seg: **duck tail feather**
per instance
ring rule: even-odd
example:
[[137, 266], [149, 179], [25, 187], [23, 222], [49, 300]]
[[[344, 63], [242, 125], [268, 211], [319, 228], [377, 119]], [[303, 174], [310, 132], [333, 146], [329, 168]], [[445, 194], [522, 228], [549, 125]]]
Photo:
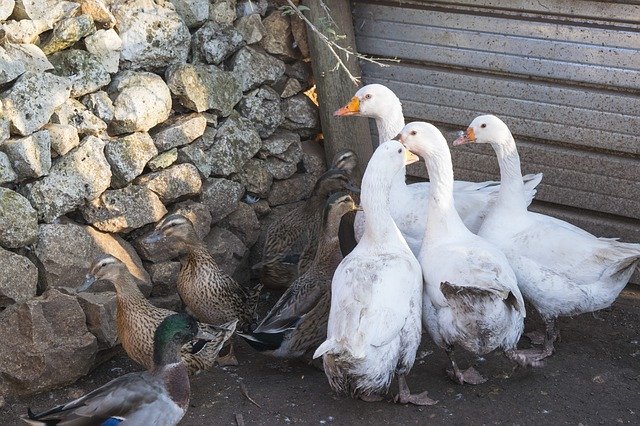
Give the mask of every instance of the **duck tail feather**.
[[243, 333], [238, 333], [238, 335], [244, 339], [251, 347], [260, 352], [269, 351], [275, 351], [281, 346], [285, 336], [285, 331], [275, 333], [263, 333], [259, 332]]
[[339, 350], [339, 346], [336, 340], [332, 339], [328, 339], [319, 346], [316, 350], [313, 355], [313, 360], [328, 353], [337, 353]]

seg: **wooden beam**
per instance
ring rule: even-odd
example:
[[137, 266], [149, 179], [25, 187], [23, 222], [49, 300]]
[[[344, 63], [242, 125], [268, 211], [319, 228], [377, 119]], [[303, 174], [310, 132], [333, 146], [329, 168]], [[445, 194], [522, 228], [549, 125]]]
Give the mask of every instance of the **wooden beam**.
[[[316, 88], [320, 110], [320, 117], [325, 143], [325, 155], [329, 163], [336, 152], [343, 148], [350, 148], [358, 155], [360, 164], [358, 178], [360, 178], [369, 159], [373, 152], [373, 148], [368, 120], [360, 118], [345, 118], [333, 117], [333, 112], [347, 103], [358, 88], [350, 79], [344, 70], [336, 67], [337, 61], [325, 43], [313, 31], [307, 30], [311, 57], [311, 63], [316, 82]], [[346, 0], [303, 0], [303, 4], [310, 9], [304, 13], [313, 24], [320, 28], [320, 19], [326, 16], [325, 9], [321, 6], [322, 1], [329, 8], [331, 16], [337, 25], [337, 33], [342, 34], [346, 37], [337, 42], [342, 46], [355, 51], [355, 39], [350, 2]], [[356, 58], [352, 54], [347, 58], [345, 54], [338, 52], [343, 61], [353, 76], [361, 76], [361, 70]]]

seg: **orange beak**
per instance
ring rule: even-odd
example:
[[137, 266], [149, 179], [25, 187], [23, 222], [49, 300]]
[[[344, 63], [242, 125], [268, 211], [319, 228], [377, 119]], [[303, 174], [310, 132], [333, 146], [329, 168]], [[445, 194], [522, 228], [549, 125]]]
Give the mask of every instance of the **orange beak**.
[[360, 105], [359, 98], [355, 96], [351, 98], [348, 104], [334, 112], [334, 116], [350, 116], [359, 114]]
[[453, 142], [453, 146], [457, 146], [476, 142], [476, 137], [473, 128], [469, 127], [464, 134], [463, 134], [459, 137]]
[[405, 149], [405, 166], [407, 166], [414, 163], [419, 161], [420, 159], [419, 157], [408, 149]]

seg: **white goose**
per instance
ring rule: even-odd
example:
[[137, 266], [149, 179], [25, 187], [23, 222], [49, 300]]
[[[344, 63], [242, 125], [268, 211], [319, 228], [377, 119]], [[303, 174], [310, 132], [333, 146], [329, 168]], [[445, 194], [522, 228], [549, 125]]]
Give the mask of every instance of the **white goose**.
[[509, 359], [521, 365], [538, 365], [537, 359], [515, 349], [524, 327], [525, 308], [515, 275], [505, 256], [497, 247], [469, 231], [456, 211], [452, 194], [453, 186], [453, 171], [450, 152], [445, 139], [439, 130], [431, 124], [418, 122], [406, 125], [397, 137], [405, 146], [425, 159], [431, 183], [428, 206], [425, 235], [419, 257], [425, 282], [425, 291], [423, 299], [423, 322], [437, 345], [446, 350], [451, 362], [452, 369], [447, 371], [451, 378], [460, 383], [478, 384], [486, 381], [473, 367], [461, 372], [453, 359], [453, 345], [458, 345], [477, 355], [485, 354], [501, 347]]
[[[423, 182], [407, 185], [405, 179], [406, 170], [404, 166], [392, 179], [391, 215], [416, 257], [420, 249], [426, 223], [427, 202], [429, 195], [430, 182]], [[391, 90], [381, 84], [370, 84], [359, 89], [348, 104], [333, 114], [337, 116], [361, 116], [374, 118], [378, 129], [379, 142], [382, 143], [395, 137], [405, 125], [401, 102]], [[499, 188], [499, 182], [489, 181], [480, 183], [461, 181], [455, 181], [453, 188], [456, 209], [467, 227], [473, 232], [477, 232], [487, 212], [497, 195]], [[534, 198], [536, 187], [542, 178], [542, 174], [524, 176], [524, 182], [528, 203]], [[355, 227], [356, 239], [360, 238], [364, 231], [364, 214], [360, 212], [356, 215]]]
[[387, 391], [395, 373], [398, 377], [399, 391], [398, 400], [402, 403], [428, 405], [436, 403], [425, 394], [411, 395], [404, 378], [412, 367], [421, 337], [421, 320], [422, 278], [420, 267], [390, 215], [389, 198], [392, 176], [407, 163], [419, 160], [397, 141], [389, 141], [380, 145], [371, 158], [364, 174], [361, 189], [361, 203], [368, 216], [364, 234], [355, 249], [343, 259], [334, 274], [331, 290], [331, 302], [326, 341], [319, 346], [313, 357], [323, 356], [324, 369], [331, 386], [335, 391], [370, 401], [380, 400]]
[[610, 306], [628, 282], [633, 272], [640, 262], [640, 244], [623, 243], [609, 238], [598, 238], [580, 228], [558, 219], [528, 211], [521, 179], [520, 160], [512, 134], [504, 122], [492, 115], [483, 115], [473, 120], [465, 134], [455, 141], [454, 146], [469, 143], [490, 143], [497, 155], [501, 173], [501, 185], [498, 199], [481, 227], [479, 234], [499, 246], [507, 256], [518, 278], [518, 284], [525, 298], [531, 302], [545, 320], [546, 330], [541, 357], [550, 356], [554, 350], [554, 342], [559, 335], [554, 322], [558, 316], [571, 316], [587, 312], [592, 312]]

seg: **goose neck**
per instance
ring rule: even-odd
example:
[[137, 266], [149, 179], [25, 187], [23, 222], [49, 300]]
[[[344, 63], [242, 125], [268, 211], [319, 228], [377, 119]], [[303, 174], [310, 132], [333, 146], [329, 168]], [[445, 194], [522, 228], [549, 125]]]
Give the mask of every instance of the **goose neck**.
[[362, 185], [361, 204], [366, 215], [365, 228], [363, 238], [376, 241], [381, 241], [387, 238], [390, 231], [395, 225], [391, 216], [389, 199], [392, 183], [389, 179], [382, 179], [377, 176], [373, 176], [373, 178], [364, 180]]
[[379, 137], [379, 145], [393, 138], [401, 132], [405, 124], [404, 118], [401, 105], [399, 103], [391, 107], [387, 113], [376, 118], [375, 120]]
[[499, 202], [526, 208], [526, 203], [521, 169], [520, 158], [513, 138], [510, 134], [501, 141], [491, 144], [496, 153], [499, 165], [501, 177], [501, 185], [499, 195]]

